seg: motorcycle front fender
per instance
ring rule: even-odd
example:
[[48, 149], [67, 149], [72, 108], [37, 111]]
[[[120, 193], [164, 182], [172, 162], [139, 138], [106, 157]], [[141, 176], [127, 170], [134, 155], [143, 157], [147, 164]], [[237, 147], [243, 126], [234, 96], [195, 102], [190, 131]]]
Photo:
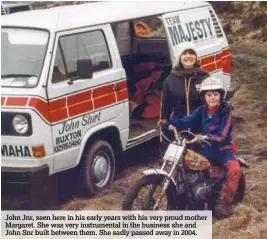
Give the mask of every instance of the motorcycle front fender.
[[[160, 169], [147, 169], [149, 170], [145, 170], [143, 173], [143, 174], [148, 175], [162, 175], [166, 177], [169, 175], [164, 171]], [[176, 183], [173, 177], [169, 177], [174, 185], [176, 186]]]

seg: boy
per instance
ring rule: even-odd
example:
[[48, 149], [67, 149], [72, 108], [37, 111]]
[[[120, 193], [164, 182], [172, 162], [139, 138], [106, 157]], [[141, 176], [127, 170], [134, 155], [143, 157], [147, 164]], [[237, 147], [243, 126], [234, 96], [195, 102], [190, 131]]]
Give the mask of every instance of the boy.
[[234, 195], [238, 187], [239, 179], [241, 175], [241, 168], [233, 153], [233, 145], [231, 133], [232, 129], [232, 117], [231, 112], [227, 112], [223, 111], [221, 102], [223, 101], [225, 93], [222, 81], [215, 77], [207, 77], [201, 84], [200, 89], [200, 93], [203, 100], [204, 104], [195, 110], [191, 115], [183, 117], [182, 119], [177, 119], [173, 118], [168, 120], [160, 120], [159, 125], [171, 124], [181, 129], [193, 128], [197, 127], [199, 131], [202, 135], [207, 135], [211, 145], [203, 143], [201, 153], [203, 155], [215, 164], [219, 165], [224, 164], [227, 171], [227, 178], [225, 183], [222, 188], [215, 210], [215, 216], [218, 218], [228, 217], [232, 215], [232, 203]]

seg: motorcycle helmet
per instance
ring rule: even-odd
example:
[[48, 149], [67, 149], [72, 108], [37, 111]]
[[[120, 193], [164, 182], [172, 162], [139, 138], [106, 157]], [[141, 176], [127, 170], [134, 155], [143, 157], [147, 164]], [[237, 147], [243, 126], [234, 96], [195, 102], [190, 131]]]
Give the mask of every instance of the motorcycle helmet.
[[224, 98], [225, 94], [225, 92], [223, 83], [219, 78], [211, 76], [202, 81], [201, 86], [200, 84], [199, 92], [202, 98], [204, 98], [205, 93], [209, 91], [215, 91], [219, 92], [221, 97], [221, 102]]

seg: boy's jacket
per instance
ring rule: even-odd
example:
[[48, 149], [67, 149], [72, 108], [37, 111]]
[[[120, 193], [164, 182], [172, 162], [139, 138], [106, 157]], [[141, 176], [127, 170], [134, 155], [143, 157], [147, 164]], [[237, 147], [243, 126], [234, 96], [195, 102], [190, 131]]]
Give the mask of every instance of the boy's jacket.
[[[223, 112], [222, 105], [216, 110], [212, 117], [209, 115], [208, 110], [206, 105], [202, 105], [194, 111], [191, 115], [183, 117], [182, 119], [177, 119], [173, 118], [169, 120], [169, 124], [175, 125], [179, 129], [186, 129], [194, 127], [197, 131], [203, 135], [206, 135], [210, 137], [213, 150], [217, 151], [221, 151], [229, 149], [232, 150], [233, 145], [232, 144], [232, 114], [229, 112]], [[205, 144], [205, 148], [210, 146], [203, 142], [203, 147]]]

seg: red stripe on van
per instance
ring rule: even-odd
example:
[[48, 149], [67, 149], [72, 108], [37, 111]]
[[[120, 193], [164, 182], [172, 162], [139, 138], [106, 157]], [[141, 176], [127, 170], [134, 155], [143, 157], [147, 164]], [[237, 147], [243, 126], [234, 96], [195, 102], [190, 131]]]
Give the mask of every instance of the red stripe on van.
[[230, 55], [230, 48], [227, 48], [223, 50], [223, 56], [228, 55]]
[[216, 60], [217, 70], [219, 69], [222, 69], [223, 67], [222, 62], [223, 61], [219, 60], [217, 62]]
[[90, 98], [91, 100], [91, 92], [93, 91], [89, 90], [87, 91], [73, 95], [67, 97], [67, 105], [69, 106], [81, 103], [81, 102], [88, 101]]
[[216, 65], [214, 61], [213, 63], [206, 65], [202, 66], [202, 68], [209, 72], [212, 72], [216, 70]]
[[214, 62], [215, 56], [216, 55], [211, 55], [213, 56], [209, 56], [201, 59], [201, 65], [203, 65], [203, 66], [211, 63]]
[[226, 73], [230, 74], [231, 72], [231, 58], [229, 54], [228, 56], [226, 56], [222, 57], [222, 61], [223, 71]]
[[120, 87], [122, 89], [116, 92], [117, 96], [117, 101], [121, 101], [127, 99], [128, 99], [128, 92], [127, 85], [127, 81], [121, 81], [123, 82], [116, 83], [115, 89], [116, 88]]
[[215, 56], [215, 61], [221, 60], [223, 53], [222, 52], [217, 54]]
[[231, 61], [230, 48], [227, 48], [223, 50], [222, 55], [222, 66], [224, 73], [230, 74], [231, 72]]
[[70, 117], [84, 113], [88, 111], [93, 110], [93, 105], [91, 97], [91, 90], [89, 90], [75, 95], [69, 96], [67, 98], [67, 102], [69, 113], [69, 117]]
[[28, 97], [8, 97], [6, 102], [6, 106], [26, 106], [28, 101]]
[[114, 86], [116, 84], [114, 84], [110, 85], [104, 86], [94, 89], [93, 92], [94, 108], [97, 109], [111, 104], [116, 103], [116, 99], [115, 95]]
[[75, 116], [89, 111], [93, 110], [93, 105], [92, 100], [89, 100], [81, 102], [79, 104], [75, 104], [68, 107], [69, 113], [69, 117]]
[[[231, 73], [231, 62], [230, 49], [228, 48], [226, 49], [225, 49], [221, 52], [213, 55], [201, 58], [199, 61], [201, 63], [201, 67], [209, 72], [210, 72], [221, 69], [226, 73], [229, 74]], [[217, 64], [217, 68], [216, 66]]]
[[41, 100], [37, 98], [31, 98], [29, 105], [29, 106], [34, 108], [40, 112], [40, 113], [48, 122], [53, 123], [63, 120], [67, 118], [68, 118], [66, 104], [66, 98], [59, 99], [48, 103]]
[[1, 106], [3, 106], [5, 102], [6, 98], [7, 97], [1, 97]]
[[[35, 108], [38, 113], [50, 123], [55, 123], [69, 118], [70, 117], [84, 113], [89, 112], [94, 109], [96, 109], [110, 105], [116, 103], [116, 98], [114, 89], [115, 83], [113, 83], [108, 85], [99, 87], [94, 89], [68, 96], [64, 96], [63, 98], [57, 99], [53, 101], [47, 102], [38, 98], [31, 97], [28, 107]], [[29, 97], [6, 97], [1, 97], [1, 104], [3, 105], [6, 99], [8, 98], [7, 105], [10, 106], [27, 106], [27, 104]], [[128, 99], [127, 82], [128, 81], [124, 80], [115, 84], [122, 88], [116, 92], [117, 96], [117, 101], [119, 102], [123, 100]], [[93, 99], [91, 93], [93, 90]]]

